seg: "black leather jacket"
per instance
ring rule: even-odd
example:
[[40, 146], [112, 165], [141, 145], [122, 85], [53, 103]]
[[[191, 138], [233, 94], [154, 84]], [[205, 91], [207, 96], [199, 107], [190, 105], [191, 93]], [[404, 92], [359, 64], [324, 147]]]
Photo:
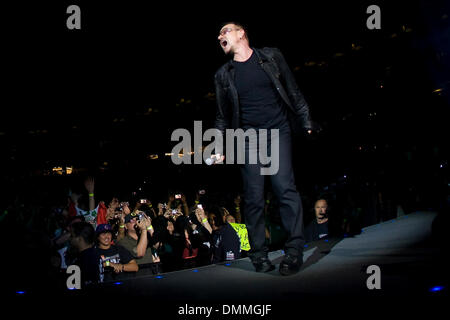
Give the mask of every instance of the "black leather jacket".
[[[264, 48], [260, 49], [252, 48], [257, 56], [259, 63], [266, 72], [274, 84], [277, 90], [288, 108], [288, 118], [290, 122], [291, 129], [296, 133], [300, 132], [301, 128], [312, 129], [313, 124], [310, 118], [309, 107], [297, 85], [295, 79], [280, 50], [276, 48]], [[219, 68], [215, 75], [215, 83], [217, 107], [215, 125], [224, 135], [226, 128], [236, 129], [240, 127], [239, 101], [238, 94], [234, 81], [235, 71], [231, 60]]]

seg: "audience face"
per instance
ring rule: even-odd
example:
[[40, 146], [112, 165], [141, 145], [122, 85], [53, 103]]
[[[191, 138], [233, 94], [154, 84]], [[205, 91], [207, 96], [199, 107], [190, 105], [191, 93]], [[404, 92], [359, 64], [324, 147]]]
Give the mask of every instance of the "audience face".
[[233, 216], [229, 214], [229, 215], [226, 216], [226, 222], [231, 223], [236, 223], [236, 221], [234, 217]]
[[69, 212], [67, 208], [64, 208], [62, 211], [61, 215], [65, 218], [68, 218], [69, 216]]
[[126, 230], [129, 231], [136, 230], [134, 229], [137, 222], [137, 216], [136, 218], [132, 218], [129, 222], [125, 224]]
[[127, 215], [131, 213], [131, 210], [130, 210], [128, 205], [126, 204], [124, 204], [123, 207], [123, 212], [126, 216]]
[[211, 227], [213, 230], [217, 230], [217, 226], [215, 224], [215, 218], [216, 218], [215, 214], [211, 213], [208, 216], [208, 221], [211, 226]]
[[77, 249], [79, 249], [82, 243], [82, 237], [75, 237], [72, 231], [71, 233], [71, 237], [70, 242], [71, 246], [72, 246]]
[[164, 205], [162, 203], [158, 203], [157, 207], [158, 209], [158, 215], [163, 215], [164, 213]]
[[114, 210], [118, 208], [120, 205], [120, 203], [118, 199], [117, 198], [113, 198], [110, 203], [109, 206], [110, 208]]
[[103, 232], [98, 235], [98, 240], [100, 248], [104, 249], [108, 249], [111, 246], [112, 236], [111, 232]]
[[72, 225], [75, 223], [84, 221], [80, 218], [75, 218], [75, 219], [71, 221], [67, 227], [67, 229], [70, 233], [72, 229]]
[[325, 217], [327, 210], [327, 204], [326, 200], [321, 199], [317, 201], [316, 201], [314, 209], [315, 209], [315, 214], [317, 219], [322, 219]]
[[173, 221], [168, 221], [167, 228], [167, 230], [171, 233], [175, 232], [174, 231], [174, 226], [172, 222]]

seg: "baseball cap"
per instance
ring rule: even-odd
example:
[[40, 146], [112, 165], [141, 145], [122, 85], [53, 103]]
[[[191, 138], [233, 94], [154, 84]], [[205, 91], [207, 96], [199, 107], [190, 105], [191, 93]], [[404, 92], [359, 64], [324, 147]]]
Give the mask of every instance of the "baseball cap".
[[131, 213], [125, 216], [125, 220], [124, 218], [125, 223], [129, 223], [132, 219], [137, 218], [139, 218], [139, 216], [133, 212], [134, 213]]
[[107, 224], [99, 224], [96, 229], [96, 233], [97, 235], [101, 233], [110, 232], [112, 233], [113, 231], [111, 225]]

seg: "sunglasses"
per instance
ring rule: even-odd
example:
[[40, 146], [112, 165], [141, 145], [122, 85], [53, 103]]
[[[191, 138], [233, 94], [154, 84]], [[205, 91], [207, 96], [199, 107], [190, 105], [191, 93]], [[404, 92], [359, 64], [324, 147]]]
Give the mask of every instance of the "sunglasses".
[[237, 28], [236, 29], [234, 28], [228, 27], [230, 28], [225, 28], [220, 31], [219, 33], [222, 37], [223, 36], [228, 33], [234, 30], [236, 31], [241, 29]]

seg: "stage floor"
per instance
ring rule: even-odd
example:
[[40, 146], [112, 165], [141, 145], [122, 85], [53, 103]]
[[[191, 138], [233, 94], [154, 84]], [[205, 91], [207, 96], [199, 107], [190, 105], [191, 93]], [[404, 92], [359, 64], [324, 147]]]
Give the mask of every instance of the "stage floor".
[[[153, 315], [155, 310], [165, 318], [188, 319], [206, 319], [206, 315], [181, 315], [190, 308], [212, 307], [211, 319], [232, 318], [248, 318], [248, 314], [240, 316], [225, 314], [221, 311], [229, 306], [249, 306], [270, 305], [271, 313], [265, 315], [265, 320], [298, 313], [295, 319], [307, 311], [320, 318], [325, 315], [349, 318], [364, 318], [368, 315], [379, 317], [397, 314], [402, 317], [426, 311], [429, 316], [438, 315], [448, 305], [448, 264], [444, 261], [446, 244], [437, 242], [432, 236], [432, 223], [438, 214], [431, 212], [416, 212], [379, 224], [364, 228], [361, 234], [352, 237], [322, 240], [308, 244], [304, 252], [304, 263], [299, 273], [288, 277], [280, 276], [278, 266], [283, 256], [283, 251], [272, 252], [268, 255], [277, 268], [269, 273], [256, 273], [249, 259], [245, 258], [230, 262], [157, 275], [139, 276], [120, 281], [105, 283], [93, 289], [50, 291], [42, 287], [42, 292], [36, 291], [16, 296], [21, 305], [36, 302], [35, 306], [42, 306], [42, 302], [60, 306], [82, 306], [81, 310], [73, 307], [71, 312], [85, 312], [83, 308], [92, 305], [104, 305], [109, 311], [113, 307], [123, 311], [128, 310], [122, 306], [132, 303], [134, 309], [148, 308]], [[367, 268], [374, 264], [380, 268], [380, 289], [368, 289], [367, 280], [373, 275], [367, 273]], [[435, 291], [430, 289], [441, 285], [443, 290]], [[96, 310], [101, 313], [103, 308]]]
[[[152, 276], [138, 277], [117, 282], [105, 283], [97, 290], [132, 296], [148, 296], [155, 300], [179, 302], [196, 301], [216, 303], [221, 301], [256, 302], [290, 301], [328, 297], [373, 297], [426, 296], [443, 293], [429, 292], [431, 287], [448, 284], [445, 274], [445, 268], [441, 260], [442, 250], [431, 242], [431, 224], [436, 215], [432, 212], [416, 212], [379, 224], [364, 228], [361, 234], [347, 238], [322, 240], [308, 244], [304, 253], [304, 263], [299, 274], [287, 277], [280, 276], [278, 266], [283, 256], [283, 251], [270, 252], [269, 257], [277, 267], [274, 271], [267, 273], [256, 273], [248, 258], [237, 260], [232, 262]], [[367, 269], [371, 264], [380, 267], [380, 280], [381, 288], [369, 290], [367, 286], [367, 280], [373, 273], [367, 274]]]

